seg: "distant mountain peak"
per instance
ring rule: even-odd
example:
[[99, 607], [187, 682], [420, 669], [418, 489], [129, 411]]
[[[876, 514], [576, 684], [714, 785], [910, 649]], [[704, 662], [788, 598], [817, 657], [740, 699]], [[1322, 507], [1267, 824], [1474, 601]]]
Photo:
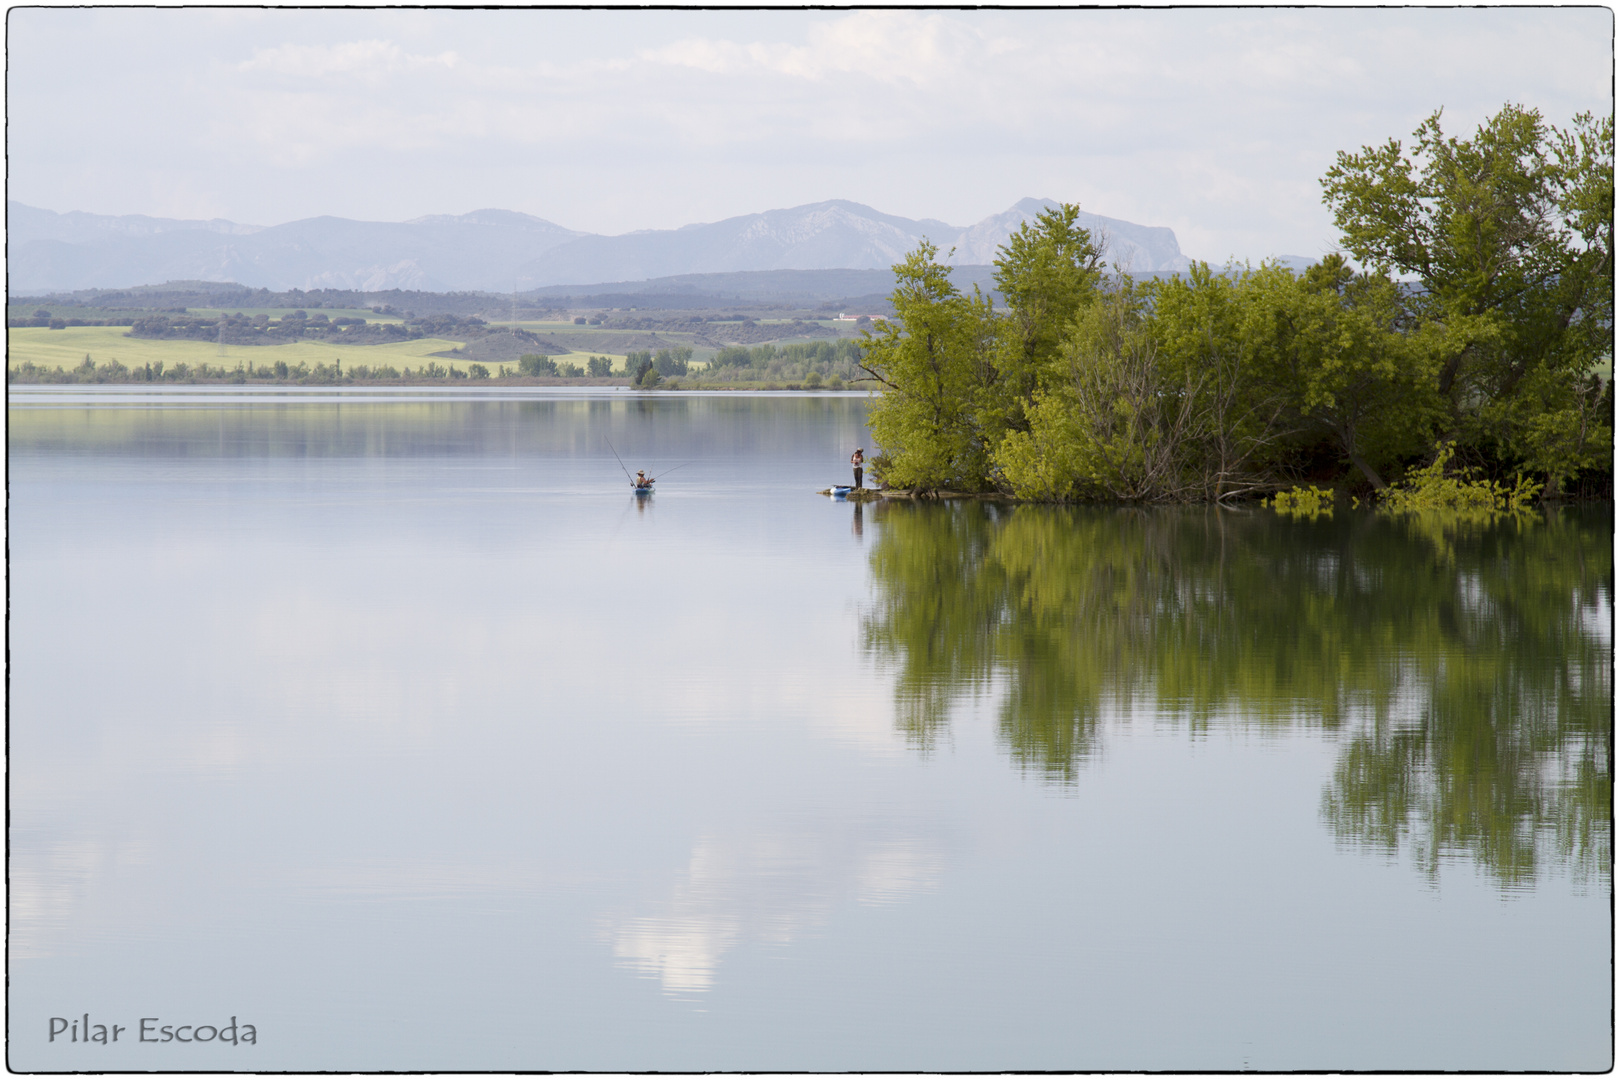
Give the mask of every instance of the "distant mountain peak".
[[[1103, 242], [1105, 262], [1128, 272], [1145, 273], [1185, 270], [1191, 262], [1180, 250], [1173, 229], [1145, 226], [1088, 212], [1082, 206], [1077, 223]], [[1024, 222], [1036, 220], [1042, 212], [1059, 206], [1060, 202], [1047, 198], [1025, 197], [1005, 211], [992, 215], [961, 231], [950, 244], [940, 243], [942, 249], [956, 248], [952, 263], [971, 265], [991, 263], [997, 258], [999, 249]]]
[[232, 222], [224, 219], [171, 219], [140, 215], [104, 215], [80, 211], [56, 212], [9, 200], [7, 204], [8, 232], [28, 236], [38, 233], [50, 233], [56, 238], [74, 242], [101, 235], [146, 236], [175, 231], [203, 231], [231, 235], [248, 235], [263, 230], [263, 226]]
[[1036, 216], [1046, 210], [1061, 205], [1053, 199], [1026, 197], [1018, 201], [1010, 210], [1021, 212]]
[[587, 235], [571, 230], [542, 218], [520, 212], [491, 208], [486, 208], [459, 215], [442, 214], [421, 216], [402, 223], [408, 225], [463, 225], [529, 228], [560, 232], [572, 236]]
[[[399, 287], [432, 291], [529, 289], [707, 274], [767, 271], [887, 270], [927, 240], [955, 265], [985, 265], [1020, 226], [1057, 202], [1024, 197], [1007, 210], [966, 227], [890, 215], [848, 199], [832, 199], [670, 229], [636, 231], [614, 236], [582, 233], [525, 213], [489, 208], [462, 214], [427, 215], [405, 222], [365, 222], [325, 215], [265, 228], [230, 223], [55, 213], [15, 203], [8, 204], [10, 283], [14, 292], [124, 287], [170, 279], [234, 280], [251, 287], [292, 288], [345, 287], [379, 291]], [[1171, 231], [1083, 213], [1081, 224], [1107, 238], [1109, 262], [1140, 272], [1184, 269], [1187, 264]]]

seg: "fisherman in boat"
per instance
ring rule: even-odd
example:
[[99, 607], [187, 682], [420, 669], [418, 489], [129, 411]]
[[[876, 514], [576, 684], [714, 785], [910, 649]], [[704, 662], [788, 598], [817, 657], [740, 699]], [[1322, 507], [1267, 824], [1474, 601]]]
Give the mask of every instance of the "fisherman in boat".
[[863, 480], [863, 471], [864, 455], [863, 448], [857, 448], [850, 460], [853, 468], [854, 482], [854, 487], [858, 490], [862, 488]]
[[654, 482], [646, 477], [644, 470], [638, 470], [634, 483], [634, 487], [639, 490], [643, 490], [650, 489]]

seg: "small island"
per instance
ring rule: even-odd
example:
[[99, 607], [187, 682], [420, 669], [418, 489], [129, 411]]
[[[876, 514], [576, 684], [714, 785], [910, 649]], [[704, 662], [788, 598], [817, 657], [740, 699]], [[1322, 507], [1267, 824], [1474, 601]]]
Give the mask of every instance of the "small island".
[[1403, 149], [1400, 140], [1341, 154], [1320, 182], [1344, 248], [1298, 274], [1278, 262], [1215, 268], [1196, 262], [1189, 273], [1142, 280], [1105, 265], [1105, 243], [1078, 224], [1079, 207], [1064, 204], [1024, 223], [999, 251], [992, 294], [958, 289], [934, 245], [924, 242], [896, 267], [895, 319], [880, 321], [866, 337], [861, 366], [882, 388], [869, 413], [872, 438], [882, 450], [868, 466], [883, 485], [923, 492], [991, 493], [1045, 502], [1229, 503], [1316, 484], [1357, 499], [1383, 500], [1395, 481], [1449, 461], [1448, 476], [1522, 492], [1528, 482], [1541, 499], [1612, 498], [1613, 392], [1613, 117], [1578, 116], [1567, 130], [1551, 126], [1533, 109], [1509, 105], [1464, 139], [1444, 135], [1436, 111]]

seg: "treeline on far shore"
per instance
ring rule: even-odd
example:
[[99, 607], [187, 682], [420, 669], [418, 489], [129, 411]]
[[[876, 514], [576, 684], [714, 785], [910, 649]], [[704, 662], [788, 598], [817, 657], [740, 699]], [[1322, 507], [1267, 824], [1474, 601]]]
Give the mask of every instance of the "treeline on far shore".
[[25, 317], [7, 317], [7, 328], [42, 328], [59, 330], [71, 327], [106, 326], [132, 326], [138, 317], [129, 315], [114, 315], [102, 318], [64, 317], [56, 317], [47, 312]]
[[426, 358], [420, 367], [390, 365], [344, 364], [337, 358], [331, 364], [277, 361], [267, 363], [239, 362], [235, 365], [159, 361], [127, 366], [114, 358], [97, 363], [88, 354], [80, 364], [71, 369], [25, 362], [8, 368], [9, 384], [180, 384], [217, 383], [224, 384], [277, 383], [302, 385], [407, 384], [466, 381], [506, 381], [541, 384], [571, 382], [621, 386], [628, 381], [622, 377], [587, 375], [575, 366], [567, 373], [525, 372], [499, 365], [493, 373], [486, 364], [472, 363], [461, 369]]
[[627, 360], [627, 371], [638, 385], [648, 388], [685, 389], [718, 388], [840, 390], [861, 382], [864, 389], [874, 385], [860, 366], [861, 343], [854, 339], [746, 346], [732, 345], [719, 349], [702, 368], [690, 364], [691, 349], [662, 350], [657, 354], [631, 353]]
[[[49, 366], [27, 361], [7, 368], [7, 381], [12, 384], [164, 384], [437, 385], [463, 381], [496, 385], [574, 385], [633, 386], [646, 390], [742, 389], [812, 391], [871, 387], [856, 371], [849, 379], [835, 369], [824, 376], [814, 361], [802, 358], [807, 348], [762, 346], [749, 352], [763, 362], [759, 365], [693, 367], [690, 348], [631, 353], [625, 368], [615, 368], [609, 356], [589, 356], [585, 366], [535, 353], [522, 356], [516, 365], [470, 363], [461, 368], [424, 357], [421, 366], [382, 364], [306, 363], [237, 361], [234, 365], [159, 361], [129, 365], [112, 358], [97, 363], [88, 353], [77, 367]], [[796, 363], [783, 356], [798, 356]]]

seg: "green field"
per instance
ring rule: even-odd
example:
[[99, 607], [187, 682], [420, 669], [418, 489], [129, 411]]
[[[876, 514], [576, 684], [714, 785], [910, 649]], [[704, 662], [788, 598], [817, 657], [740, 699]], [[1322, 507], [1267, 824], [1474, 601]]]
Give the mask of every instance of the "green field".
[[602, 327], [593, 327], [574, 324], [571, 319], [545, 321], [520, 319], [515, 321], [508, 319], [498, 318], [487, 320], [491, 326], [513, 327], [535, 331], [561, 331], [576, 332], [601, 331]]
[[[70, 327], [59, 331], [42, 328], [12, 328], [8, 330], [8, 368], [29, 362], [39, 366], [70, 371], [81, 364], [87, 354], [98, 364], [113, 359], [131, 368], [161, 361], [169, 368], [178, 363], [233, 367], [247, 362], [256, 367], [284, 360], [289, 366], [327, 364], [339, 359], [346, 370], [356, 365], [418, 369], [429, 362], [430, 354], [460, 347], [462, 342], [433, 338], [373, 345], [346, 346], [310, 341], [271, 346], [226, 346], [223, 357], [216, 342], [127, 338], [123, 327]], [[571, 353], [553, 357], [559, 362], [569, 361], [583, 369], [591, 353]], [[465, 371], [471, 360], [436, 357], [431, 362]], [[622, 369], [624, 356], [608, 357]], [[495, 375], [499, 365], [486, 364]], [[515, 371], [515, 362], [506, 366]]]
[[538, 332], [552, 331], [565, 332], [571, 335], [608, 336], [622, 336], [626, 334], [644, 334], [657, 333], [672, 340], [689, 337], [703, 330], [699, 325], [677, 330], [647, 330], [636, 328], [608, 328], [599, 326], [579, 325], [568, 322], [525, 320], [513, 321], [502, 319], [488, 321], [491, 327], [512, 327]]

